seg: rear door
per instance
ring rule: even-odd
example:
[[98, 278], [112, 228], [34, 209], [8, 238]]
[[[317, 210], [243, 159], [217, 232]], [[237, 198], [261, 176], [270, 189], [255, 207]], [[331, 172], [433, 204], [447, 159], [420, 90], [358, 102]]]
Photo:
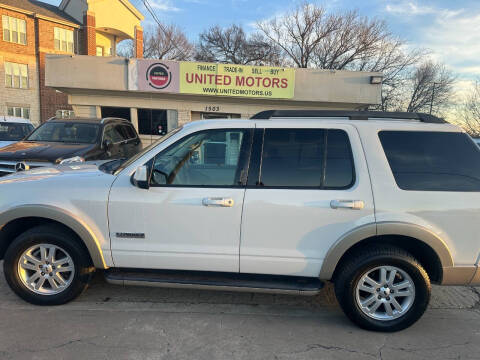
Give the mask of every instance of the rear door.
[[245, 197], [242, 225], [240, 255], [240, 272], [245, 273], [259, 273], [318, 277], [324, 257], [331, 246], [343, 235], [362, 225], [374, 223], [374, 206], [368, 171], [358, 133], [352, 125], [342, 123], [319, 127], [312, 126], [312, 122], [258, 121], [256, 136]]

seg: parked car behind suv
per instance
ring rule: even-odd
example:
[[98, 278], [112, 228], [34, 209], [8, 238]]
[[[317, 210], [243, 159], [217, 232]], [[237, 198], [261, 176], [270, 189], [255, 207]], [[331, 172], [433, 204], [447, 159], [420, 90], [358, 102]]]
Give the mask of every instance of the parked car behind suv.
[[480, 150], [462, 130], [435, 117], [423, 114], [329, 111], [271, 111], [259, 114], [250, 120], [222, 120], [193, 122], [168, 134], [158, 142], [123, 163], [117, 161], [105, 163], [98, 168], [92, 165], [68, 165], [15, 174], [0, 180], [0, 258], [4, 258], [4, 271], [8, 284], [23, 300], [42, 305], [62, 304], [75, 298], [86, 288], [94, 268], [102, 270], [107, 280], [114, 284], [188, 287], [229, 290], [274, 292], [313, 295], [319, 292], [325, 281], [333, 281], [340, 306], [352, 321], [366, 329], [386, 331], [400, 330], [414, 323], [424, 312], [430, 300], [431, 283], [450, 285], [480, 284], [480, 247], [478, 225], [480, 214]]
[[0, 117], [0, 149], [6, 146], [21, 140], [34, 130], [34, 127], [28, 119], [19, 118], [8, 116]]
[[19, 171], [65, 163], [79, 163], [92, 160], [123, 158], [128, 158], [140, 151], [141, 147], [141, 142], [136, 131], [128, 120], [117, 118], [106, 118], [102, 119], [90, 118], [77, 118], [61, 119], [53, 118], [40, 126], [23, 140], [0, 150], [0, 176]]

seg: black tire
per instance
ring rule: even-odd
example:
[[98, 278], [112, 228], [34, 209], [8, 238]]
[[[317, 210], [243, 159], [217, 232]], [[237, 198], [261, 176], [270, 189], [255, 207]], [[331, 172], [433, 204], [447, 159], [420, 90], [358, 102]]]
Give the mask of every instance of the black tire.
[[[17, 237], [10, 245], [5, 253], [4, 262], [4, 272], [7, 283], [16, 294], [27, 302], [37, 305], [58, 305], [66, 303], [72, 300], [78, 296], [86, 289], [94, 271], [89, 255], [85, 249], [78, 241], [74, 234], [67, 230], [55, 225], [41, 225], [28, 230]], [[45, 243], [56, 245], [66, 251], [70, 256], [73, 261], [75, 268], [72, 281], [61, 293], [45, 295], [36, 293], [29, 289], [21, 280], [18, 269], [18, 262], [23, 252], [35, 245]]]
[[[363, 329], [375, 331], [392, 332], [401, 330], [410, 326], [418, 320], [424, 313], [429, 303], [431, 292], [431, 285], [428, 275], [420, 263], [410, 254], [402, 249], [393, 246], [383, 245], [377, 245], [360, 250], [341, 263], [336, 271], [334, 279], [335, 291], [337, 299], [342, 309], [349, 319]], [[394, 266], [406, 272], [413, 281], [415, 288], [415, 297], [411, 306], [401, 317], [390, 320], [380, 320], [370, 317], [363, 312], [357, 302], [356, 297], [356, 287], [363, 274], [379, 266]]]

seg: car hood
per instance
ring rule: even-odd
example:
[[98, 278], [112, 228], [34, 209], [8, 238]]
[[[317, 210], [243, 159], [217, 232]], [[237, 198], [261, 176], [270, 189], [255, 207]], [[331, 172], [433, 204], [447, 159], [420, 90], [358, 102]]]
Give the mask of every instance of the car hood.
[[54, 142], [37, 142], [21, 141], [7, 146], [0, 149], [0, 160], [29, 161], [46, 161], [54, 163], [59, 158], [65, 159], [70, 157], [83, 155], [95, 146], [95, 144], [73, 144]]
[[0, 141], [0, 149], [5, 147], [7, 146], [16, 143], [13, 141]]
[[43, 180], [60, 176], [95, 176], [104, 175], [104, 172], [100, 171], [97, 164], [70, 164], [66, 165], [61, 165], [49, 167], [41, 167], [26, 171], [17, 172], [0, 178], [0, 185], [4, 184], [26, 182], [39, 180]]

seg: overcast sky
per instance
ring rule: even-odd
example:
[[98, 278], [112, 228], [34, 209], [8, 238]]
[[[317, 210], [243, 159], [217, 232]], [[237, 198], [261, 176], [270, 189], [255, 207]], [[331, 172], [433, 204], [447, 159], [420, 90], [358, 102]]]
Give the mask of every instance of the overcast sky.
[[[358, 9], [361, 14], [386, 20], [392, 31], [406, 40], [410, 46], [430, 49], [436, 58], [444, 62], [458, 75], [461, 82], [480, 78], [480, 0], [329, 0], [327, 1], [311, 1], [333, 10], [345, 10]], [[212, 25], [228, 26], [233, 23], [242, 24], [247, 30], [254, 31], [253, 24], [258, 20], [269, 18], [293, 8], [298, 2], [293, 0], [149, 0], [162, 22], [178, 24], [194, 42], [200, 32]], [[145, 16], [144, 29], [154, 24], [140, 0], [130, 0]], [[47, 2], [58, 5], [61, 0], [46, 0]]]

